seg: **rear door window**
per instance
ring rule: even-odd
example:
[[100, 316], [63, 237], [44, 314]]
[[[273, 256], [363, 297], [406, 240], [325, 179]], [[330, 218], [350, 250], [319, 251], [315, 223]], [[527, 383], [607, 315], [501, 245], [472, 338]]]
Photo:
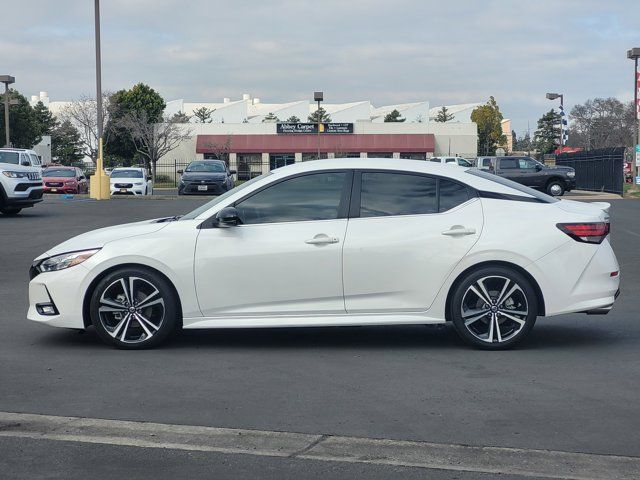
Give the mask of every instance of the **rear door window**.
[[501, 169], [518, 169], [519, 167], [517, 159], [513, 158], [504, 158], [499, 161], [500, 170]]

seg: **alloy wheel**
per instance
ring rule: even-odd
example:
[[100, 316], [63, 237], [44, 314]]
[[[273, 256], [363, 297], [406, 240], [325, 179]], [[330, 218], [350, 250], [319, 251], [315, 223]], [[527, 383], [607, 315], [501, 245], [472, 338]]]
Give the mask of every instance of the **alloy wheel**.
[[114, 281], [105, 288], [99, 300], [98, 314], [101, 324], [110, 336], [124, 343], [134, 344], [148, 341], [152, 337], [160, 330], [165, 317], [165, 303], [158, 288], [149, 281], [139, 277], [129, 276], [120, 278]]
[[472, 283], [466, 290], [462, 298], [461, 311], [462, 319], [467, 330], [475, 337], [483, 342], [492, 344], [505, 342], [516, 336], [524, 327], [529, 313], [529, 309], [526, 295], [523, 289], [513, 280], [503, 276], [485, 276]]

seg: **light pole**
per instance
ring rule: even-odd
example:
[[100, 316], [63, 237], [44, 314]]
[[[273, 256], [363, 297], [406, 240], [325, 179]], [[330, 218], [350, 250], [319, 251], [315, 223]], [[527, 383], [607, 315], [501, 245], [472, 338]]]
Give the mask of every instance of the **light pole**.
[[547, 99], [552, 100], [560, 99], [560, 106], [562, 114], [561, 117], [561, 122], [560, 143], [560, 151], [562, 154], [564, 143], [564, 121], [565, 121], [564, 117], [563, 94], [553, 93], [547, 93], [546, 96]]
[[321, 122], [320, 105], [323, 100], [323, 91], [315, 91], [314, 94], [314, 101], [316, 101], [318, 105], [317, 114], [317, 157], [318, 161], [320, 158], [320, 138]]
[[633, 48], [627, 51], [627, 58], [634, 60], [634, 107], [635, 129], [634, 141], [635, 145], [635, 161], [636, 177], [638, 174], [638, 170], [640, 167], [638, 164], [638, 160], [640, 157], [640, 105], [638, 102], [638, 96], [640, 92], [640, 72], [638, 72], [638, 61], [640, 57], [640, 48]]
[[103, 163], [103, 121], [101, 79], [101, 56], [100, 33], [100, 9], [99, 0], [94, 0], [95, 30], [95, 47], [96, 69], [96, 95], [97, 117], [97, 125], [98, 155], [96, 161], [96, 171], [90, 180], [90, 197], [96, 199], [109, 199], [110, 195], [110, 191], [109, 178], [104, 174]]
[[0, 75], [0, 82], [5, 83], [4, 113], [5, 111], [5, 147], [10, 147], [10, 136], [9, 111], [9, 106], [10, 102], [9, 95], [9, 85], [15, 83], [15, 77], [8, 75]]

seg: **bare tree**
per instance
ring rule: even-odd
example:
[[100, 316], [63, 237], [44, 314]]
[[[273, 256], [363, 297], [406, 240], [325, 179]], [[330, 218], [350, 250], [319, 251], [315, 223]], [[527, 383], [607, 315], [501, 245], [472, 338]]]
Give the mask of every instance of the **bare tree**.
[[218, 159], [223, 160], [229, 163], [229, 154], [231, 151], [232, 139], [230, 135], [228, 135], [223, 143], [208, 142], [206, 145], [210, 152], [214, 154]]
[[190, 138], [192, 131], [186, 126], [187, 124], [177, 121], [175, 117], [169, 118], [164, 118], [163, 122], [155, 124], [149, 122], [146, 112], [144, 110], [127, 114], [119, 122], [121, 126], [129, 131], [137, 152], [145, 159], [145, 164], [151, 167], [152, 180], [155, 185], [156, 178], [156, 166], [159, 159], [173, 150], [182, 142]]
[[[80, 144], [84, 155], [90, 157], [95, 164], [98, 154], [98, 123], [97, 104], [96, 99], [88, 96], [83, 96], [71, 102], [62, 108], [58, 116], [62, 122], [67, 120], [77, 129], [80, 134]], [[102, 120], [104, 128], [107, 126], [110, 107], [110, 93], [104, 91], [103, 96]], [[103, 147], [107, 144], [109, 137], [109, 130], [105, 128], [103, 132]]]

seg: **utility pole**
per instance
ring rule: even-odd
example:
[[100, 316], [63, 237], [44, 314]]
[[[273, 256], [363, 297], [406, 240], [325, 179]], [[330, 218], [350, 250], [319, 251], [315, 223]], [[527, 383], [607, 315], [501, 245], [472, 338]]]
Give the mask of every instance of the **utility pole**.
[[627, 58], [634, 60], [634, 115], [635, 121], [634, 144], [634, 149], [635, 157], [632, 161], [632, 166], [631, 171], [635, 173], [636, 179], [640, 174], [640, 164], [639, 166], [640, 158], [640, 105], [638, 102], [638, 96], [640, 88], [640, 72], [638, 72], [638, 61], [640, 57], [640, 48], [633, 48], [627, 51]]

